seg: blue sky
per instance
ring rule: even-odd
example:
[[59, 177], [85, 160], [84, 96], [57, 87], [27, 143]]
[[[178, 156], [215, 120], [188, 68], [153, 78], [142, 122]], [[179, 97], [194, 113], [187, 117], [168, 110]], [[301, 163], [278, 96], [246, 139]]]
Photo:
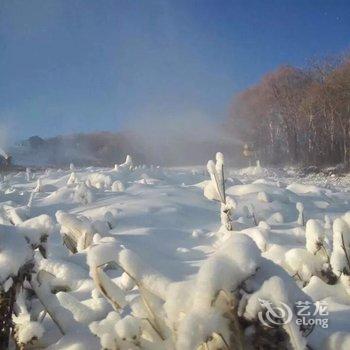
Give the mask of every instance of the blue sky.
[[350, 1], [296, 0], [292, 1], [282, 0], [277, 1], [163, 0], [0, 0], [0, 127], [15, 140], [33, 135], [52, 136], [57, 134], [101, 130], [117, 131], [128, 125], [136, 125], [144, 118], [156, 116], [155, 120], [173, 123], [196, 113], [218, 121], [225, 118], [233, 95], [259, 80], [263, 74], [281, 64], [304, 65], [312, 58], [346, 51], [350, 46]]

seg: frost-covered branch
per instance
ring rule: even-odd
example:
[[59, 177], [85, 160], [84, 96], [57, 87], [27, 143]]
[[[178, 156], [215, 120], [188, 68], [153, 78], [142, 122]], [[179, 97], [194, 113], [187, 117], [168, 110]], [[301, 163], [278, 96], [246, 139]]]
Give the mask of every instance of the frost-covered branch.
[[236, 204], [233, 199], [227, 197], [225, 191], [224, 163], [224, 157], [222, 153], [218, 152], [216, 155], [216, 163], [210, 159], [207, 164], [207, 169], [209, 173], [210, 177], [209, 183], [205, 186], [204, 191], [204, 196], [210, 200], [220, 201], [221, 205], [221, 224], [225, 227], [227, 231], [232, 231], [232, 211], [236, 208]]
[[44, 329], [41, 323], [32, 319], [32, 318], [26, 304], [25, 291], [23, 290], [17, 295], [16, 302], [16, 309], [15, 314], [12, 319], [14, 324], [14, 337], [17, 345], [20, 349], [24, 349], [27, 344], [32, 344], [42, 337], [44, 333]]
[[44, 270], [40, 270], [35, 277], [30, 282], [32, 288], [40, 302], [50, 316], [53, 321], [57, 326], [60, 331], [63, 335], [67, 333], [72, 325], [76, 323], [72, 316], [72, 314], [62, 307], [56, 296], [52, 293], [51, 288], [51, 282], [55, 277], [51, 274]]
[[12, 326], [12, 316], [18, 292], [25, 280], [29, 279], [33, 269], [33, 252], [18, 228], [11, 226], [0, 225], [0, 262], [1, 260], [0, 270], [0, 349], [7, 349], [9, 344], [9, 339]]

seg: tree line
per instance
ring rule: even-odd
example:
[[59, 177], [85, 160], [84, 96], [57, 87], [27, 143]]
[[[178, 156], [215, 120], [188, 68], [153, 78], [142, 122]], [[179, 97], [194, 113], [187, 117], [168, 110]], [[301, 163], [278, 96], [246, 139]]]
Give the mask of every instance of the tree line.
[[230, 113], [229, 126], [239, 136], [241, 140], [255, 150], [256, 157], [268, 164], [277, 164], [288, 163], [293, 164], [334, 165], [339, 163], [350, 164], [350, 56], [334, 59], [328, 59], [321, 62], [313, 63], [305, 68], [298, 68], [290, 66], [283, 66], [272, 72], [266, 74], [258, 84], [238, 94], [234, 99]]

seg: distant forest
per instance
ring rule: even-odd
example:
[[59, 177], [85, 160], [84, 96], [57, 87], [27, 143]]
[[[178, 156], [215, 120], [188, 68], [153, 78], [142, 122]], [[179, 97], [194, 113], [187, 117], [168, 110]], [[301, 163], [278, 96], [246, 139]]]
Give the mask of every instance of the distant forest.
[[348, 167], [350, 163], [350, 56], [334, 59], [334, 58], [311, 64], [307, 67], [302, 69], [289, 66], [284, 66], [264, 76], [258, 84], [238, 94], [234, 99], [229, 118], [229, 127], [246, 143], [255, 151], [257, 158], [268, 164], [310, 164], [319, 166], [343, 163]]

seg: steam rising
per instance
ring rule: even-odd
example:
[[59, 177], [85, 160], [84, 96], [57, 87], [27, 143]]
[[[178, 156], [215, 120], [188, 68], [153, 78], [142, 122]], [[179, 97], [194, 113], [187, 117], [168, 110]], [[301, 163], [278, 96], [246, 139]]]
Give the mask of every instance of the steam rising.
[[199, 113], [190, 113], [179, 116], [148, 116], [130, 121], [126, 128], [135, 145], [145, 154], [148, 161], [163, 165], [196, 165], [203, 164], [207, 161], [208, 156], [218, 151], [224, 152], [231, 160], [235, 158], [236, 152], [241, 146], [241, 141], [232, 135], [227, 133], [224, 127], [220, 121], [211, 119], [204, 115]]
[[[219, 151], [225, 153], [227, 159], [231, 163], [239, 158], [241, 147], [241, 142], [232, 132], [228, 133], [223, 124], [200, 113], [187, 113], [180, 116], [168, 115], [156, 115], [139, 117], [129, 121], [118, 133], [106, 132], [97, 132], [89, 134], [80, 134], [60, 136], [46, 140], [36, 136], [30, 138], [11, 150], [15, 163], [30, 166], [67, 166], [71, 163], [81, 166], [89, 165], [108, 166], [123, 162], [127, 154], [131, 154], [137, 163], [167, 166], [202, 165], [207, 162], [208, 157]], [[1, 148], [0, 153], [6, 157], [6, 153]]]

